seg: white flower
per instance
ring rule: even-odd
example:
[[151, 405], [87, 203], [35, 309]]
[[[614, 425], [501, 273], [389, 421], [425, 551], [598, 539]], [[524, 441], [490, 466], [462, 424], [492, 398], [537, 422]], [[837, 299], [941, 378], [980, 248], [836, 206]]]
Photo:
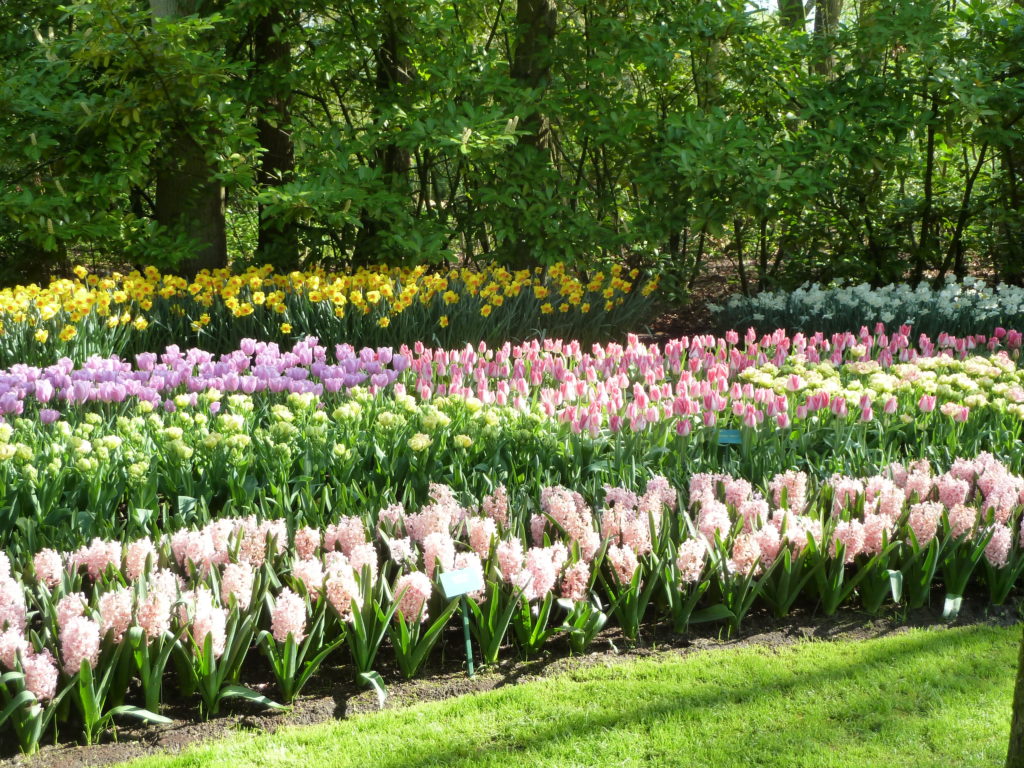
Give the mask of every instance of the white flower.
[[415, 433], [408, 441], [408, 445], [413, 451], [418, 452], [425, 450], [431, 445], [433, 441], [428, 435], [421, 433]]

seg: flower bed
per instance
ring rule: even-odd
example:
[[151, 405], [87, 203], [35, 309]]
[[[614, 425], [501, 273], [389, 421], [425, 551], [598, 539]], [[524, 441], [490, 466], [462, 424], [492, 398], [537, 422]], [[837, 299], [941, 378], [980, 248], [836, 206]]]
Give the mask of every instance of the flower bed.
[[[438, 575], [457, 568], [477, 571], [485, 584], [467, 603], [477, 653], [489, 664], [511, 649], [525, 658], [542, 652], [555, 633], [579, 653], [610, 623], [634, 639], [646, 622], [669, 620], [679, 633], [695, 622], [722, 622], [733, 632], [756, 606], [783, 617], [797, 604], [832, 613], [844, 605], [875, 613], [896, 606], [920, 607], [941, 593], [943, 614], [954, 617], [965, 598], [1002, 604], [1016, 588], [1024, 565], [1021, 537], [1024, 377], [1018, 366], [1024, 335], [1015, 330], [960, 337], [877, 327], [874, 332], [701, 336], [654, 344], [583, 344], [552, 339], [446, 349], [425, 344], [357, 348], [307, 337], [287, 346], [245, 338], [223, 353], [169, 346], [164, 352], [59, 361], [41, 368], [19, 363], [0, 373], [0, 496], [0, 723], [30, 752], [56, 719], [75, 723], [90, 742], [122, 715], [160, 722], [164, 682], [171, 680], [209, 717], [232, 696], [272, 708], [290, 702], [325, 660], [346, 653], [356, 680], [384, 691], [377, 661], [382, 649], [408, 678], [419, 672], [459, 605], [440, 596]], [[273, 697], [246, 686], [243, 663], [252, 651], [262, 652], [279, 685]]]
[[[276, 345], [248, 340], [226, 355], [170, 348], [162, 355], [138, 354], [135, 364], [98, 357], [77, 368], [67, 360], [43, 369], [17, 365], [0, 376], [0, 410], [9, 423], [0, 425], [0, 541], [13, 546], [75, 546], [92, 536], [133, 536], [194, 524], [253, 505], [264, 513], [320, 521], [365, 505], [423, 504], [430, 482], [444, 482], [478, 497], [504, 482], [511, 494], [536, 494], [543, 485], [566, 485], [594, 495], [605, 484], [636, 484], [657, 471], [682, 484], [695, 472], [730, 472], [760, 483], [787, 468], [802, 469], [821, 479], [835, 472], [858, 473], [916, 456], [917, 446], [926, 442], [935, 461], [991, 449], [1004, 461], [1020, 458], [1024, 386], [1014, 360], [1019, 355], [1020, 335], [912, 340], [907, 332], [856, 336], [698, 337], [657, 344], [582, 346], [554, 341], [444, 351], [418, 345], [398, 351], [336, 346], [332, 355], [312, 337], [283, 352]], [[724, 430], [735, 430], [736, 447], [721, 447]]]
[[651, 311], [651, 297], [658, 283], [615, 265], [581, 280], [559, 264], [550, 268], [511, 272], [498, 266], [433, 272], [425, 267], [407, 269], [376, 267], [343, 274], [318, 271], [275, 274], [269, 267], [249, 269], [237, 275], [227, 270], [204, 271], [192, 282], [151, 268], [126, 275], [99, 276], [77, 266], [75, 280], [55, 280], [47, 286], [19, 286], [0, 291], [0, 365], [49, 361], [62, 354], [81, 361], [90, 355], [128, 355], [172, 344], [196, 343], [213, 352], [228, 352], [247, 336], [281, 343], [315, 333], [327, 344], [392, 345], [417, 339], [449, 347], [482, 340], [492, 343], [544, 335], [590, 340], [607, 339], [647, 320]]
[[[692, 622], [721, 621], [736, 629], [757, 603], [784, 617], [797, 602], [816, 604], [827, 614], [852, 603], [873, 614], [892, 604], [924, 605], [940, 582], [946, 592], [944, 612], [954, 616], [968, 588], [984, 588], [992, 604], [1004, 602], [1024, 569], [1020, 524], [1024, 480], [990, 455], [957, 460], [940, 475], [925, 461], [893, 465], [869, 477], [834, 476], [818, 488], [803, 472], [781, 472], [760, 489], [745, 479], [705, 472], [691, 478], [685, 504], [665, 477], [653, 477], [643, 490], [608, 486], [596, 514], [582, 495], [561, 487], [545, 487], [531, 505], [511, 505], [502, 488], [476, 504], [462, 505], [449, 487], [434, 484], [429, 504], [413, 512], [396, 505], [315, 528], [282, 519], [224, 518], [203, 527], [125, 543], [98, 539], [74, 550], [0, 555], [0, 727], [31, 752], [56, 718], [75, 721], [89, 743], [118, 716], [157, 722], [169, 678], [208, 718], [226, 698], [243, 698], [268, 707], [291, 702], [320, 665], [344, 646], [355, 677], [381, 689], [378, 654], [391, 653], [403, 675], [411, 678], [423, 665], [459, 603], [444, 600], [437, 585], [440, 572], [468, 567], [482, 574], [484, 586], [467, 602], [478, 651], [487, 664], [512, 648], [523, 658], [536, 655], [554, 634], [565, 632], [574, 651], [583, 651], [609, 620], [634, 638], [646, 621], [669, 620], [680, 633]], [[253, 650], [265, 654], [279, 685], [274, 700], [247, 687], [241, 678], [244, 660]]]
[[965, 335], [988, 331], [995, 327], [1021, 327], [1024, 322], [1024, 288], [1003, 284], [992, 287], [980, 279], [968, 277], [958, 284], [950, 277], [940, 289], [923, 282], [913, 288], [903, 283], [874, 287], [868, 284], [831, 286], [805, 285], [794, 291], [763, 292], [751, 297], [734, 295], [722, 306], [709, 306], [719, 325], [727, 327], [745, 327], [749, 325], [768, 331], [779, 328], [795, 331], [823, 331], [829, 333], [853, 331], [862, 326], [911, 324], [924, 333], [936, 335], [943, 332]]

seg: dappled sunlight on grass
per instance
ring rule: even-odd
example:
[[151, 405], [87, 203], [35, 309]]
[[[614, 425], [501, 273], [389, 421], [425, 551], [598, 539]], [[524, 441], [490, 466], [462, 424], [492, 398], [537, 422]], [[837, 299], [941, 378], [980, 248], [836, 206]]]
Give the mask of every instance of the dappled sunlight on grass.
[[1018, 629], [974, 627], [915, 631], [888, 638], [861, 642], [805, 643], [783, 648], [745, 648], [579, 668], [552, 678], [466, 697], [258, 737], [241, 736], [203, 746], [176, 757], [152, 757], [132, 764], [132, 768], [149, 768], [217, 764], [221, 766], [375, 766], [382, 768], [416, 765], [516, 766], [623, 765], [746, 766], [975, 766], [996, 764], [1003, 756], [1007, 734]]

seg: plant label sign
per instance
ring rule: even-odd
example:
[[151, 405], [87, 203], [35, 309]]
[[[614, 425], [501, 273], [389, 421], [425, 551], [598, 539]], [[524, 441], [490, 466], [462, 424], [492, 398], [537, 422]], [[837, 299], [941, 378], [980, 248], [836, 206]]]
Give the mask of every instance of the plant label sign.
[[730, 430], [726, 429], [719, 432], [718, 441], [718, 445], [738, 445], [742, 444], [742, 437], [739, 430]]
[[445, 572], [440, 575], [441, 587], [445, 597], [450, 600], [463, 595], [483, 589], [484, 585], [480, 573], [472, 568], [461, 569]]

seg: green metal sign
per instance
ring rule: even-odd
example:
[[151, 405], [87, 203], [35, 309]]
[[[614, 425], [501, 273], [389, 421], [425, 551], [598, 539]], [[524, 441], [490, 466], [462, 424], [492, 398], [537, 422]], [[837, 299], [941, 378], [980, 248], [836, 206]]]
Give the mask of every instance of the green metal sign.
[[718, 438], [718, 445], [738, 445], [742, 444], [742, 437], [739, 430], [720, 430]]

